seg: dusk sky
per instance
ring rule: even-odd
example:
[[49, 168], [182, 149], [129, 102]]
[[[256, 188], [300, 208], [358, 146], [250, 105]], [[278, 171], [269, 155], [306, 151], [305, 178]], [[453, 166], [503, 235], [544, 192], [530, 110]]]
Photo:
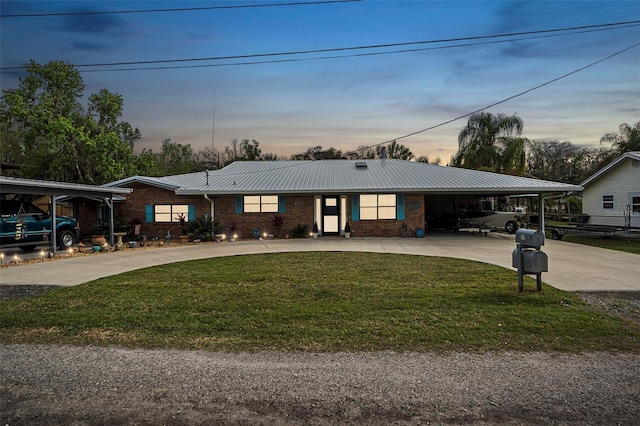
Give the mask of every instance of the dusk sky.
[[[5, 15], [213, 7], [217, 6], [268, 5], [296, 2], [291, 0], [239, 1], [1, 1], [1, 88], [16, 88], [21, 74], [6, 69], [34, 60], [41, 64], [58, 59], [78, 66], [86, 85], [86, 96], [104, 88], [124, 96], [124, 119], [143, 134], [135, 149], [149, 148], [158, 153], [164, 138], [191, 145], [195, 151], [211, 146], [222, 150], [233, 138], [258, 140], [262, 151], [286, 157], [316, 145], [346, 151], [395, 139], [409, 147], [416, 156], [441, 157], [446, 164], [457, 149], [457, 137], [467, 117], [406, 138], [402, 136], [438, 125], [523, 92], [629, 48], [615, 56], [565, 78], [488, 109], [491, 113], [517, 114], [524, 120], [524, 137], [535, 140], [550, 139], [597, 147], [603, 134], [617, 131], [620, 124], [640, 121], [640, 1], [369, 1], [187, 11], [11, 17]], [[372, 46], [462, 38], [475, 39], [279, 56], [252, 56], [279, 53]], [[493, 38], [480, 37], [633, 21], [627, 25]], [[210, 58], [248, 56], [244, 58], [87, 67], [80, 65]], [[215, 104], [215, 138], [212, 133]]]

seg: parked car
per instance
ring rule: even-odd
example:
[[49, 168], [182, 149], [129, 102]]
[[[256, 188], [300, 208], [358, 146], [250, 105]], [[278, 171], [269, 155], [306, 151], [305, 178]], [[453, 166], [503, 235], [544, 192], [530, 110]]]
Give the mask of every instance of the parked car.
[[[49, 244], [52, 232], [52, 224], [51, 215], [28, 202], [19, 200], [0, 200], [0, 248], [18, 247], [25, 251], [34, 250], [38, 245]], [[60, 249], [66, 249], [74, 245], [78, 240], [78, 233], [79, 229], [77, 219], [65, 216], [56, 216], [56, 232], [57, 244]]]

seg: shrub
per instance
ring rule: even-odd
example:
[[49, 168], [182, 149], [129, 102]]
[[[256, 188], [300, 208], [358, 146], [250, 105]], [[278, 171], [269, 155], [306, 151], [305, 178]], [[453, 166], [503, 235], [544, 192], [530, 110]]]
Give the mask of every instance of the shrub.
[[308, 234], [308, 229], [307, 225], [298, 224], [296, 227], [291, 230], [291, 234], [292, 238], [305, 238]]
[[214, 234], [218, 233], [219, 229], [218, 223], [213, 220], [207, 215], [203, 214], [195, 217], [194, 219], [186, 223], [185, 228], [188, 235], [194, 238], [199, 238], [203, 240], [211, 240]]

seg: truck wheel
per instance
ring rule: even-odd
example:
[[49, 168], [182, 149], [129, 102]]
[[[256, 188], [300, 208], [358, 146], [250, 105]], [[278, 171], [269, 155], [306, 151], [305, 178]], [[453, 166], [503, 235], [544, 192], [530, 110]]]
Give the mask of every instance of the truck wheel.
[[513, 234], [517, 231], [519, 227], [516, 221], [508, 221], [505, 225], [505, 231], [509, 233], [509, 234]]
[[553, 240], [562, 240], [563, 235], [557, 230], [552, 230], [551, 232], [551, 236]]
[[74, 235], [73, 231], [67, 230], [61, 230], [59, 235], [58, 238], [59, 244], [59, 248], [63, 250], [67, 249], [73, 246], [76, 242], [75, 233]]

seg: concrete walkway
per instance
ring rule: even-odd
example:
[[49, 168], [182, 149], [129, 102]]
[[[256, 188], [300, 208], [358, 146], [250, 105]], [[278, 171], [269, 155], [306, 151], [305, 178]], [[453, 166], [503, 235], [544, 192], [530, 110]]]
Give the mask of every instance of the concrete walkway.
[[[391, 253], [459, 258], [499, 265], [514, 271], [514, 286], [517, 286], [517, 275], [512, 265], [512, 252], [515, 247], [515, 236], [505, 234], [491, 234], [484, 236], [462, 233], [458, 234], [434, 234], [421, 239], [413, 238], [331, 238], [249, 241], [193, 244], [171, 247], [166, 246], [150, 249], [133, 249], [120, 252], [100, 253], [61, 260], [31, 264], [0, 269], [0, 285], [50, 285], [73, 286], [96, 279], [142, 268], [175, 262], [216, 257], [279, 252], [322, 251], [345, 251]], [[597, 248], [549, 239], [545, 241], [544, 252], [549, 256], [549, 272], [542, 275], [543, 282], [563, 290], [572, 291], [640, 291], [640, 255]]]

